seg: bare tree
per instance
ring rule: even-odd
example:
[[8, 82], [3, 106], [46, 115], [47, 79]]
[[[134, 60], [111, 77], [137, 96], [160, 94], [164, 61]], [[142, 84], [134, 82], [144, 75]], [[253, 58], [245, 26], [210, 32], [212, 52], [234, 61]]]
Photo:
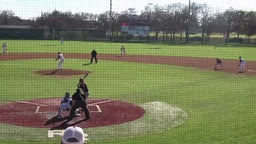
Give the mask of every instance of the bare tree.
[[200, 19], [199, 21], [201, 26], [202, 39], [202, 43], [206, 43], [205, 34], [208, 30], [208, 35], [206, 36], [209, 36], [209, 30], [206, 29], [208, 29], [211, 22], [211, 16], [210, 7], [206, 4], [204, 4], [200, 6], [200, 11], [199, 15]]

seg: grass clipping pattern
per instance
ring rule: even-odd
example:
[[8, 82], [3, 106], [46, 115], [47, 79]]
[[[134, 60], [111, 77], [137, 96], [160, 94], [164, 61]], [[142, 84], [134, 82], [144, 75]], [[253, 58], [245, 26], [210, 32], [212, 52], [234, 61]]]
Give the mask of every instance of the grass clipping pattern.
[[176, 107], [174, 107], [169, 104], [162, 102], [151, 102], [140, 105], [144, 108], [146, 112], [144, 116], [138, 120], [123, 124], [117, 125], [98, 128], [93, 130], [87, 129], [90, 139], [99, 140], [115, 139], [119, 139], [138, 136], [139, 135], [144, 135], [148, 134], [159, 133], [170, 129], [178, 126], [182, 124], [186, 121], [187, 117], [187, 113], [181, 109]]

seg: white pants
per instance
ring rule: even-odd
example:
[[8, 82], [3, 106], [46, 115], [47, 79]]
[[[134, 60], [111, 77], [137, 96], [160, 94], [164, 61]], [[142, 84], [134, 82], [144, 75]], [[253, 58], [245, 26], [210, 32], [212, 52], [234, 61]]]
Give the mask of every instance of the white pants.
[[71, 109], [72, 105], [69, 103], [63, 103], [59, 106], [59, 110], [58, 115], [62, 113], [63, 109], [64, 110], [66, 111]]
[[63, 68], [63, 65], [64, 61], [62, 60], [60, 60], [58, 64], [58, 68], [59, 70]]
[[7, 48], [4, 48], [2, 49], [4, 54], [5, 53], [7, 52]]
[[241, 64], [240, 63], [239, 70], [241, 72], [245, 71], [245, 63]]

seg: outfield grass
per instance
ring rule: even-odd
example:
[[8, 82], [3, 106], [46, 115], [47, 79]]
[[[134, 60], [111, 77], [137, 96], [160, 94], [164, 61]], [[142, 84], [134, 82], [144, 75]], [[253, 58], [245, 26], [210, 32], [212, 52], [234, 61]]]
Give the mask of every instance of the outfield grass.
[[[119, 125], [96, 128], [83, 129], [89, 134], [90, 144], [110, 144], [157, 143], [168, 144], [172, 143], [181, 144], [187, 143], [191, 144], [222, 143], [256, 143], [255, 132], [256, 125], [255, 98], [256, 93], [255, 86], [256, 76], [237, 75], [185, 67], [162, 65], [107, 61], [99, 60], [99, 64], [88, 65], [84, 66], [85, 60], [79, 59], [67, 59], [64, 66], [72, 69], [92, 71], [92, 74], [87, 78], [87, 82], [90, 92], [92, 98], [103, 98], [123, 100], [137, 104], [146, 109], [146, 113], [144, 117], [134, 122]], [[52, 59], [19, 60], [11, 61], [0, 61], [0, 85], [1, 89], [0, 94], [0, 104], [15, 101], [39, 98], [56, 97], [62, 96], [65, 92], [74, 90], [79, 76], [63, 79], [47, 76], [39, 76], [33, 72], [39, 70], [54, 69], [57, 63]], [[212, 46], [181, 46], [146, 44], [131, 44], [125, 44], [128, 54], [160, 55], [177, 56], [206, 57], [214, 58], [219, 57], [226, 59], [233, 59], [237, 60], [238, 56], [242, 56], [247, 60], [255, 60], [256, 49], [251, 47], [221, 47], [216, 49]], [[55, 53], [59, 51], [66, 53], [88, 53], [95, 48], [98, 53], [120, 53], [120, 43], [87, 42], [65, 41], [63, 46], [59, 41], [39, 41], [7, 40], [8, 52], [51, 52]], [[59, 143], [61, 137], [47, 138], [47, 129], [29, 128], [4, 124], [0, 123], [0, 143], [6, 143], [10, 144], [15, 143]], [[174, 107], [181, 110], [185, 113], [184, 121], [178, 125], [171, 125], [172, 118], [163, 111], [167, 107]], [[156, 109], [150, 109], [151, 106]]]

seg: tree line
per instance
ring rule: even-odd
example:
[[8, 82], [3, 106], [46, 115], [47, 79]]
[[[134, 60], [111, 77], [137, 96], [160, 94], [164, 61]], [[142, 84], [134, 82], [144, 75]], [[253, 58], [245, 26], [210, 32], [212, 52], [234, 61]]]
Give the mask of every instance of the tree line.
[[[83, 12], [73, 14], [72, 12], [62, 12], [55, 10], [52, 12], [42, 12], [41, 15], [30, 20], [24, 20], [16, 16], [12, 11], [8, 10], [0, 11], [0, 25], [30, 25], [36, 27], [41, 27], [46, 26], [50, 29], [102, 29], [108, 31], [110, 30], [110, 21], [112, 34], [120, 34], [121, 26], [123, 21], [130, 18], [135, 15], [140, 19], [148, 19], [151, 33], [153, 32], [156, 39], [157, 39], [161, 31], [162, 40], [172, 39], [173, 41], [179, 35], [181, 39], [185, 31], [186, 37], [187, 39], [190, 33], [200, 33], [202, 38], [210, 37], [214, 33], [223, 34], [227, 40], [231, 33], [235, 33], [238, 38], [241, 35], [245, 35], [249, 38], [256, 34], [256, 11], [251, 11], [237, 10], [230, 8], [223, 12], [217, 12], [206, 4], [191, 3], [191, 5], [187, 5], [179, 3], [172, 4], [169, 4], [165, 6], [151, 5], [149, 3], [139, 15], [134, 8], [130, 8], [119, 13], [117, 12], [111, 12], [111, 19], [109, 10], [100, 14], [87, 13]], [[205, 39], [202, 40], [203, 43]]]

